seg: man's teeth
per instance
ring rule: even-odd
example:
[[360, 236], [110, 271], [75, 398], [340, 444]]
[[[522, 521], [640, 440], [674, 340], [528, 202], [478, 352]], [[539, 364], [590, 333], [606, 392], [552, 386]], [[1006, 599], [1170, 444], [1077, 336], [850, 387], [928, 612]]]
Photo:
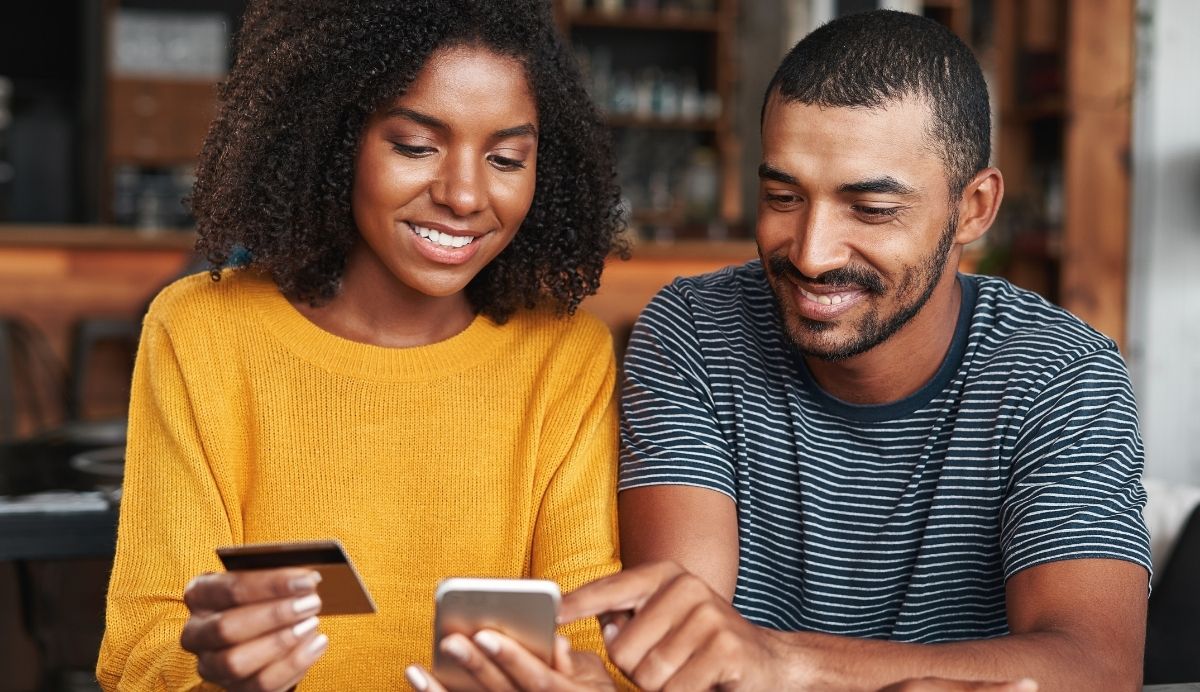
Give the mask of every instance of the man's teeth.
[[444, 247], [457, 248], [463, 247], [471, 243], [475, 238], [472, 236], [456, 236], [430, 229], [414, 225], [410, 225], [414, 232], [433, 243]]
[[801, 293], [809, 300], [825, 305], [837, 305], [844, 301], [841, 294], [825, 295], [823, 294], [819, 295], [800, 289]]

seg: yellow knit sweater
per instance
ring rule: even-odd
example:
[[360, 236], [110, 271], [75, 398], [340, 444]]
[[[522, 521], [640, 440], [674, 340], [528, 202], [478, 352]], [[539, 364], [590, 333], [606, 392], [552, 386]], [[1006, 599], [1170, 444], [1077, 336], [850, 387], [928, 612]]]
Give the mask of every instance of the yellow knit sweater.
[[[521, 311], [502, 327], [482, 316], [449, 340], [422, 347], [391, 349], [350, 342], [319, 329], [293, 308], [270, 281], [239, 270], [214, 283], [202, 273], [164, 289], [146, 318], [133, 381], [125, 480], [114, 569], [109, 587], [106, 630], [96, 671], [103, 688], [136, 690], [185, 689], [199, 684], [195, 659], [177, 643], [187, 614], [181, 594], [193, 575], [221, 569], [213, 548], [246, 542], [340, 538], [380, 609], [374, 615], [321, 618], [330, 646], [299, 686], [302, 690], [405, 689], [403, 668], [411, 662], [430, 664], [434, 585], [448, 575], [552, 578], [566, 591], [618, 569], [615, 499], [616, 424], [612, 396], [615, 372], [609, 331], [586, 313], [562, 320], [540, 311]], [[576, 647], [600, 651], [602, 644], [594, 620], [566, 630]]]

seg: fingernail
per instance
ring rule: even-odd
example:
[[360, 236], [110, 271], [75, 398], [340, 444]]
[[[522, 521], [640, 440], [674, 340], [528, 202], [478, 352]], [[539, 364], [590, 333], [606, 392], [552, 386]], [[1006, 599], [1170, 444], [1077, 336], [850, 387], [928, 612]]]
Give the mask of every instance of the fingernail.
[[603, 626], [602, 631], [602, 636], [606, 644], [611, 644], [612, 640], [615, 639], [619, 632], [619, 627], [613, 623], [608, 623]]
[[482, 649], [490, 655], [494, 656], [498, 653], [501, 647], [501, 643], [499, 638], [494, 633], [484, 630], [476, 633], [473, 638], [476, 644]]
[[289, 587], [292, 593], [305, 593], [310, 592], [316, 589], [317, 584], [321, 581], [321, 577], [319, 573], [314, 572], [304, 576], [292, 578], [289, 582]]
[[405, 670], [405, 676], [412, 687], [421, 692], [427, 689], [429, 685], [429, 681], [419, 668], [410, 664]]
[[315, 593], [294, 600], [292, 606], [295, 613], [299, 614], [307, 612], [314, 612], [320, 607], [321, 601], [319, 596]]
[[318, 624], [318, 617], [311, 617], [293, 626], [292, 630], [294, 635], [298, 639], [303, 637], [316, 628]]
[[321, 633], [310, 643], [307, 650], [309, 655], [315, 659], [317, 657], [324, 651], [328, 644], [328, 636], [323, 633]]
[[1020, 692], [1037, 692], [1039, 687], [1037, 682], [1035, 680], [1028, 678], [1024, 678], [1016, 681], [1016, 689]]
[[465, 662], [469, 655], [468, 649], [462, 641], [454, 638], [449, 638], [442, 641], [441, 646], [443, 651], [457, 660], [461, 662]]

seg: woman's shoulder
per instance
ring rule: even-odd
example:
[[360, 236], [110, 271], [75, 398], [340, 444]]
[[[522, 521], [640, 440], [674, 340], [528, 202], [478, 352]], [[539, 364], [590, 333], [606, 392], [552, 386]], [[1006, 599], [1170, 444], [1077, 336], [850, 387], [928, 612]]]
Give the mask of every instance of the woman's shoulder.
[[192, 274], [176, 280], [161, 290], [151, 303], [146, 318], [166, 326], [197, 321], [219, 320], [235, 312], [245, 309], [245, 305], [256, 296], [274, 288], [270, 280], [247, 271], [225, 269], [219, 275], [219, 280], [215, 280], [211, 272], [206, 271]]
[[519, 332], [522, 338], [563, 346], [572, 346], [591, 349], [604, 348], [611, 350], [612, 337], [609, 329], [605, 323], [588, 311], [581, 309], [570, 315], [561, 315], [550, 309], [542, 308], [517, 311], [510, 319], [508, 323], [515, 332]]

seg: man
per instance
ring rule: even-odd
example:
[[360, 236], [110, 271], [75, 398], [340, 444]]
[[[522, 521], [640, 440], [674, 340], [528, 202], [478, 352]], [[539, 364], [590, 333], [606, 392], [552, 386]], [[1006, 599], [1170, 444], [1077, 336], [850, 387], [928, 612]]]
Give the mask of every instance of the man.
[[1037, 296], [999, 279], [957, 274], [962, 247], [988, 231], [1003, 197], [1003, 176], [988, 165], [990, 125], [986, 85], [970, 50], [937, 23], [912, 15], [882, 10], [838, 19], [802, 40], [785, 59], [768, 87], [762, 118], [761, 198], [756, 233], [761, 261], [671, 284], [647, 307], [634, 330], [625, 363], [620, 502], [624, 573], [584, 587], [564, 600], [563, 618], [626, 612], [605, 627], [611, 659], [643, 688], [872, 689], [923, 676], [984, 682], [1032, 678], [1042, 690], [1139, 690], [1149, 565], [1148, 537], [1141, 519], [1143, 454], [1128, 374], [1113, 342]]

